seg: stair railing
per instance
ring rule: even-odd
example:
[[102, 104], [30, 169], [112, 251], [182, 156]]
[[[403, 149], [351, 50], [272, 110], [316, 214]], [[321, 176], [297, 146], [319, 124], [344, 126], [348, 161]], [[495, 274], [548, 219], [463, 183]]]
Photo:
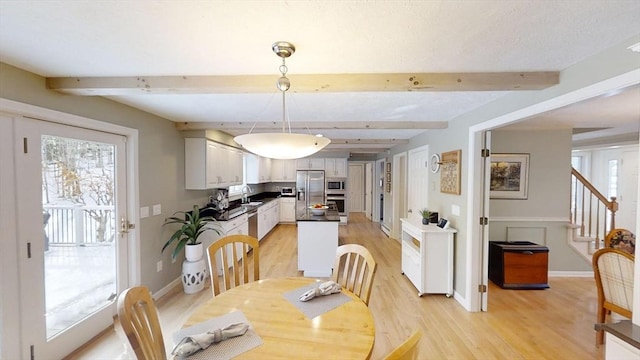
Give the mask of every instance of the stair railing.
[[595, 238], [595, 249], [600, 249], [602, 241], [606, 236], [610, 230], [615, 228], [615, 214], [619, 207], [615, 197], [611, 197], [610, 201], [601, 193], [581, 174], [576, 169], [572, 167], [571, 192], [571, 212], [570, 216], [572, 223], [578, 227], [579, 231], [579, 236], [586, 237]]

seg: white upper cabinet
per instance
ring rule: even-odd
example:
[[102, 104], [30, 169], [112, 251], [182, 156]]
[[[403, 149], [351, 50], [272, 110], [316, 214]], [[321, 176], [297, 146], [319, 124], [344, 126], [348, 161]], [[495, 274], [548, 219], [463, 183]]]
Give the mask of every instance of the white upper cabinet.
[[325, 168], [325, 159], [323, 158], [300, 158], [302, 159], [297, 159], [297, 169], [304, 170], [324, 170]]
[[202, 138], [185, 138], [185, 188], [200, 190], [204, 189], [223, 188], [233, 185], [238, 185], [242, 184], [242, 151], [237, 149]]
[[271, 166], [272, 182], [296, 182], [296, 160], [291, 160], [271, 159]]
[[245, 155], [244, 153], [245, 163], [246, 184], [256, 184], [261, 183], [270, 182], [272, 178], [271, 171], [271, 159], [258, 156], [258, 155], [246, 153]]
[[325, 177], [336, 177], [347, 178], [347, 158], [326, 158], [325, 161]]

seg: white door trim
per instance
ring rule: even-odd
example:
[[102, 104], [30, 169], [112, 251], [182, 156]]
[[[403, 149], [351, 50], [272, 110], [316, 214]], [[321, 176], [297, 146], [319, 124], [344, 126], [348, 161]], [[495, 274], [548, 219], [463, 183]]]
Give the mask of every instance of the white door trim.
[[[3, 166], [14, 167], [13, 161], [14, 157], [13, 146], [15, 142], [14, 135], [14, 124], [22, 116], [68, 125], [121, 135], [127, 137], [127, 171], [129, 175], [127, 182], [127, 214], [132, 223], [139, 224], [138, 158], [138, 130], [118, 125], [74, 115], [2, 98], [0, 98], [0, 111], [12, 119], [6, 124], [3, 117], [2, 129], [11, 131], [3, 131], [0, 137], [2, 141], [0, 159]], [[3, 218], [1, 223], [3, 230], [2, 234], [0, 258], [2, 268], [0, 286], [1, 291], [0, 306], [3, 315], [1, 332], [2, 340], [0, 358], [28, 358], [27, 354], [21, 354], [21, 346], [15, 346], [22, 343], [19, 335], [22, 331], [20, 327], [19, 314], [20, 304], [19, 297], [18, 267], [17, 258], [18, 250], [17, 243], [10, 240], [16, 238], [17, 231], [15, 214], [11, 214], [11, 209], [15, 207], [15, 196], [5, 199], [4, 195], [0, 211]], [[139, 226], [134, 229], [130, 230], [128, 252], [130, 256], [128, 286], [141, 284], [140, 263]], [[3, 194], [14, 194], [16, 186], [13, 172], [0, 176], [0, 188]]]

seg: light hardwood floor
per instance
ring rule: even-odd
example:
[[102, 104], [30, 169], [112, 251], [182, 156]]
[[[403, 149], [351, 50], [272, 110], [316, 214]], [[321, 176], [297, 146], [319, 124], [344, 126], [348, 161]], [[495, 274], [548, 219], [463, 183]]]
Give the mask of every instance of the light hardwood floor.
[[[379, 265], [369, 305], [374, 316], [376, 335], [372, 359], [380, 359], [409, 336], [414, 329], [420, 328], [424, 334], [419, 344], [421, 359], [603, 359], [603, 347], [596, 348], [593, 326], [596, 315], [596, 288], [593, 278], [550, 278], [550, 290], [504, 290], [490, 283], [488, 312], [468, 313], [456, 300], [440, 295], [417, 296], [417, 291], [400, 270], [400, 244], [382, 233], [378, 225], [367, 220], [360, 214], [352, 214], [349, 225], [340, 227], [340, 243], [355, 243], [366, 245]], [[298, 276], [296, 234], [295, 225], [280, 225], [260, 243], [261, 278]], [[171, 348], [171, 334], [178, 329], [194, 309], [212, 296], [208, 288], [196, 295], [184, 295], [179, 287], [157, 302], [168, 352]], [[117, 325], [70, 356], [69, 359], [122, 359], [133, 358]], [[296, 353], [295, 358], [305, 358]]]

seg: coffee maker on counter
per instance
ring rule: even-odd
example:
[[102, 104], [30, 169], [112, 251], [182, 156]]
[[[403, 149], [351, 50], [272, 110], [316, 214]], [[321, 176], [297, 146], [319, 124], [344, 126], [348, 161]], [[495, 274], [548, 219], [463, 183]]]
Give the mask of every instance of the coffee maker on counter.
[[221, 213], [225, 211], [229, 207], [228, 190], [224, 189], [221, 189], [214, 195], [209, 196], [209, 202], [206, 207], [210, 207]]

